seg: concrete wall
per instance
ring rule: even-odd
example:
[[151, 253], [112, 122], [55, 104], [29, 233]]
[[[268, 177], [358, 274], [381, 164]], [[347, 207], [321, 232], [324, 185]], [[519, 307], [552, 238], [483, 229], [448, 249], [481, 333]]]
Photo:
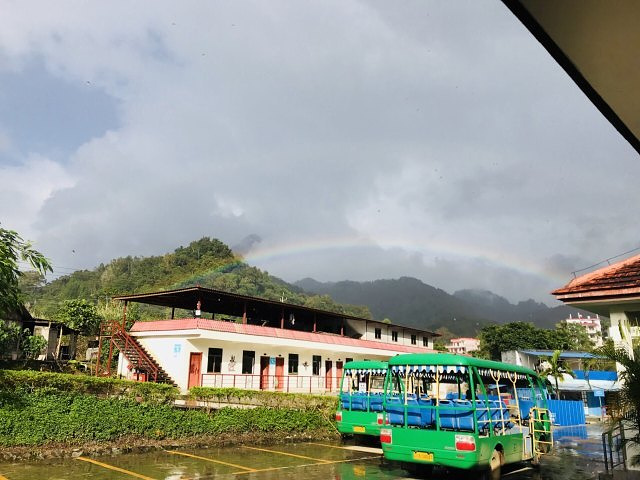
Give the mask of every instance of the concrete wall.
[[[284, 375], [289, 377], [289, 353], [298, 354], [298, 374], [291, 377], [306, 378], [297, 383], [291, 381], [287, 383], [293, 387], [290, 391], [309, 391], [310, 377], [314, 377], [312, 369], [314, 354], [321, 357], [320, 371], [316, 382], [318, 391], [325, 391], [324, 377], [337, 375], [336, 366], [337, 362], [345, 363], [347, 359], [360, 360], [386, 360], [395, 353], [377, 352], [361, 348], [346, 351], [348, 347], [330, 344], [305, 342], [309, 345], [305, 346], [300, 342], [294, 346], [295, 341], [284, 339], [260, 337], [252, 337], [241, 342], [235, 341], [229, 336], [222, 338], [209, 338], [186, 334], [169, 336], [156, 334], [144, 336], [136, 336], [139, 342], [173, 379], [183, 391], [187, 389], [189, 373], [190, 353], [202, 352], [201, 374], [204, 374], [204, 385], [222, 381], [231, 382], [235, 380], [237, 388], [259, 388], [260, 357], [265, 356], [270, 357], [269, 376], [275, 376], [275, 359], [279, 357], [284, 358]], [[207, 372], [209, 348], [222, 348], [221, 374], [227, 377], [214, 379], [216, 375], [212, 372]], [[255, 351], [255, 362], [253, 366], [253, 379], [232, 378], [242, 375], [243, 350]], [[117, 374], [131, 378], [125, 359], [120, 360]], [[331, 369], [328, 373], [326, 361], [331, 361]], [[335, 390], [337, 382], [334, 380], [331, 389]], [[242, 386], [237, 382], [246, 382]]]

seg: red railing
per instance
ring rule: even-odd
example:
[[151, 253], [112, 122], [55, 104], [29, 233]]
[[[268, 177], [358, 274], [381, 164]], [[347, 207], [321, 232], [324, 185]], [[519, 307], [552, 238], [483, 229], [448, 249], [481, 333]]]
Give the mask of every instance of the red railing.
[[202, 375], [202, 379], [201, 386], [206, 387], [229, 388], [235, 388], [251, 390], [259, 390], [278, 391], [294, 393], [318, 393], [337, 392], [339, 388], [340, 377], [309, 376], [287, 375], [264, 375], [242, 374], [215, 374], [207, 373]]
[[[100, 329], [100, 340], [104, 337], [110, 337], [109, 356], [111, 360], [114, 344], [121, 351], [133, 368], [146, 372], [145, 380], [152, 380], [156, 382], [158, 378], [159, 369], [157, 364], [148, 355], [137, 342], [125, 329], [120, 323], [116, 321], [102, 323]], [[110, 374], [110, 359], [107, 367]], [[96, 367], [97, 372], [99, 368], [99, 361]]]

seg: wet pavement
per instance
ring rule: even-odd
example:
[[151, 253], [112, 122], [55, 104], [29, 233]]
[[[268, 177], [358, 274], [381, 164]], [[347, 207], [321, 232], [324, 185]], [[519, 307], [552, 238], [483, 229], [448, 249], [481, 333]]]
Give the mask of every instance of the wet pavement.
[[[44, 479], [61, 480], [94, 479], [99, 480], [136, 478], [146, 480], [228, 479], [249, 480], [298, 479], [302, 477], [306, 480], [334, 479], [338, 480], [365, 479], [461, 478], [461, 472], [437, 470], [430, 477], [416, 473], [409, 473], [398, 465], [384, 460], [377, 446], [334, 443], [297, 443], [264, 447], [260, 446], [245, 446], [210, 449], [161, 450], [152, 453], [123, 455], [108, 457], [80, 457], [73, 459], [0, 464], [0, 480], [23, 480]], [[554, 431], [555, 443], [554, 453], [546, 457], [538, 470], [522, 463], [505, 467], [502, 478], [510, 480], [577, 480], [597, 478], [597, 471], [605, 470], [602, 461], [601, 426], [597, 424], [584, 427], [559, 428]]]

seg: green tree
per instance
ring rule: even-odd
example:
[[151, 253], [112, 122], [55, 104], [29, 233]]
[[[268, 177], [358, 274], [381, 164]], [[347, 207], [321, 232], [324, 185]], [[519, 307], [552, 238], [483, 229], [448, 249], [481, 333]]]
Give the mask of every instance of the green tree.
[[523, 322], [514, 322], [502, 325], [489, 325], [482, 328], [479, 335], [480, 345], [478, 355], [484, 358], [496, 360], [500, 360], [502, 352], [513, 350], [519, 350], [529, 348], [544, 348], [540, 341], [540, 330], [532, 324]]
[[551, 357], [546, 359], [548, 363], [548, 367], [544, 369], [541, 373], [542, 376], [553, 377], [555, 382], [555, 388], [556, 398], [559, 398], [559, 381], [563, 381], [563, 374], [567, 374], [573, 378], [575, 378], [575, 373], [560, 360], [561, 350], [555, 350]]
[[86, 335], [97, 335], [102, 317], [98, 314], [96, 306], [86, 300], [82, 299], [80, 300], [68, 300], [64, 301], [58, 312], [57, 318], [63, 323], [69, 327], [77, 330]]
[[585, 328], [577, 324], [569, 324], [564, 321], [556, 324], [555, 334], [556, 348], [561, 350], [578, 351], [585, 351], [589, 352], [593, 350], [594, 346]]
[[12, 351], [18, 347], [21, 335], [20, 327], [16, 324], [12, 322], [7, 322], [0, 320], [0, 358], [3, 353]]
[[21, 300], [19, 280], [22, 275], [18, 267], [19, 262], [22, 261], [29, 263], [36, 271], [42, 274], [52, 271], [51, 263], [40, 253], [33, 248], [30, 242], [25, 241], [14, 231], [0, 228], [0, 315], [15, 311], [21, 306]]
[[25, 329], [20, 348], [23, 354], [26, 359], [36, 359], [42, 352], [48, 344], [47, 340], [41, 335], [31, 335], [29, 331]]

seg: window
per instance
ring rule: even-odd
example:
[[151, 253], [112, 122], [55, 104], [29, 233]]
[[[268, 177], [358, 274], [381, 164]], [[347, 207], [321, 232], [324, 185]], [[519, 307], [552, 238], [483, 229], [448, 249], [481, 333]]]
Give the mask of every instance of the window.
[[394, 342], [398, 342], [398, 332], [396, 331], [392, 331], [392, 341]]
[[321, 356], [314, 355], [312, 358], [312, 375], [316, 376], [320, 375], [321, 365]]
[[345, 362], [352, 362], [353, 360], [353, 358], [347, 358], [346, 357]]
[[209, 348], [208, 352], [207, 373], [221, 373], [222, 353], [222, 349], [218, 348]]
[[288, 361], [288, 373], [291, 374], [298, 374], [298, 354], [289, 354]]
[[411, 343], [412, 345], [416, 345], [417, 343], [417, 336], [415, 335], [411, 335]]
[[253, 374], [253, 369], [255, 361], [255, 351], [243, 351], [242, 368], [242, 374]]
[[423, 335], [423, 345], [424, 347], [428, 347], [428, 337], [424, 337]]
[[381, 339], [381, 328], [375, 328], [374, 335], [375, 335], [375, 339]]

